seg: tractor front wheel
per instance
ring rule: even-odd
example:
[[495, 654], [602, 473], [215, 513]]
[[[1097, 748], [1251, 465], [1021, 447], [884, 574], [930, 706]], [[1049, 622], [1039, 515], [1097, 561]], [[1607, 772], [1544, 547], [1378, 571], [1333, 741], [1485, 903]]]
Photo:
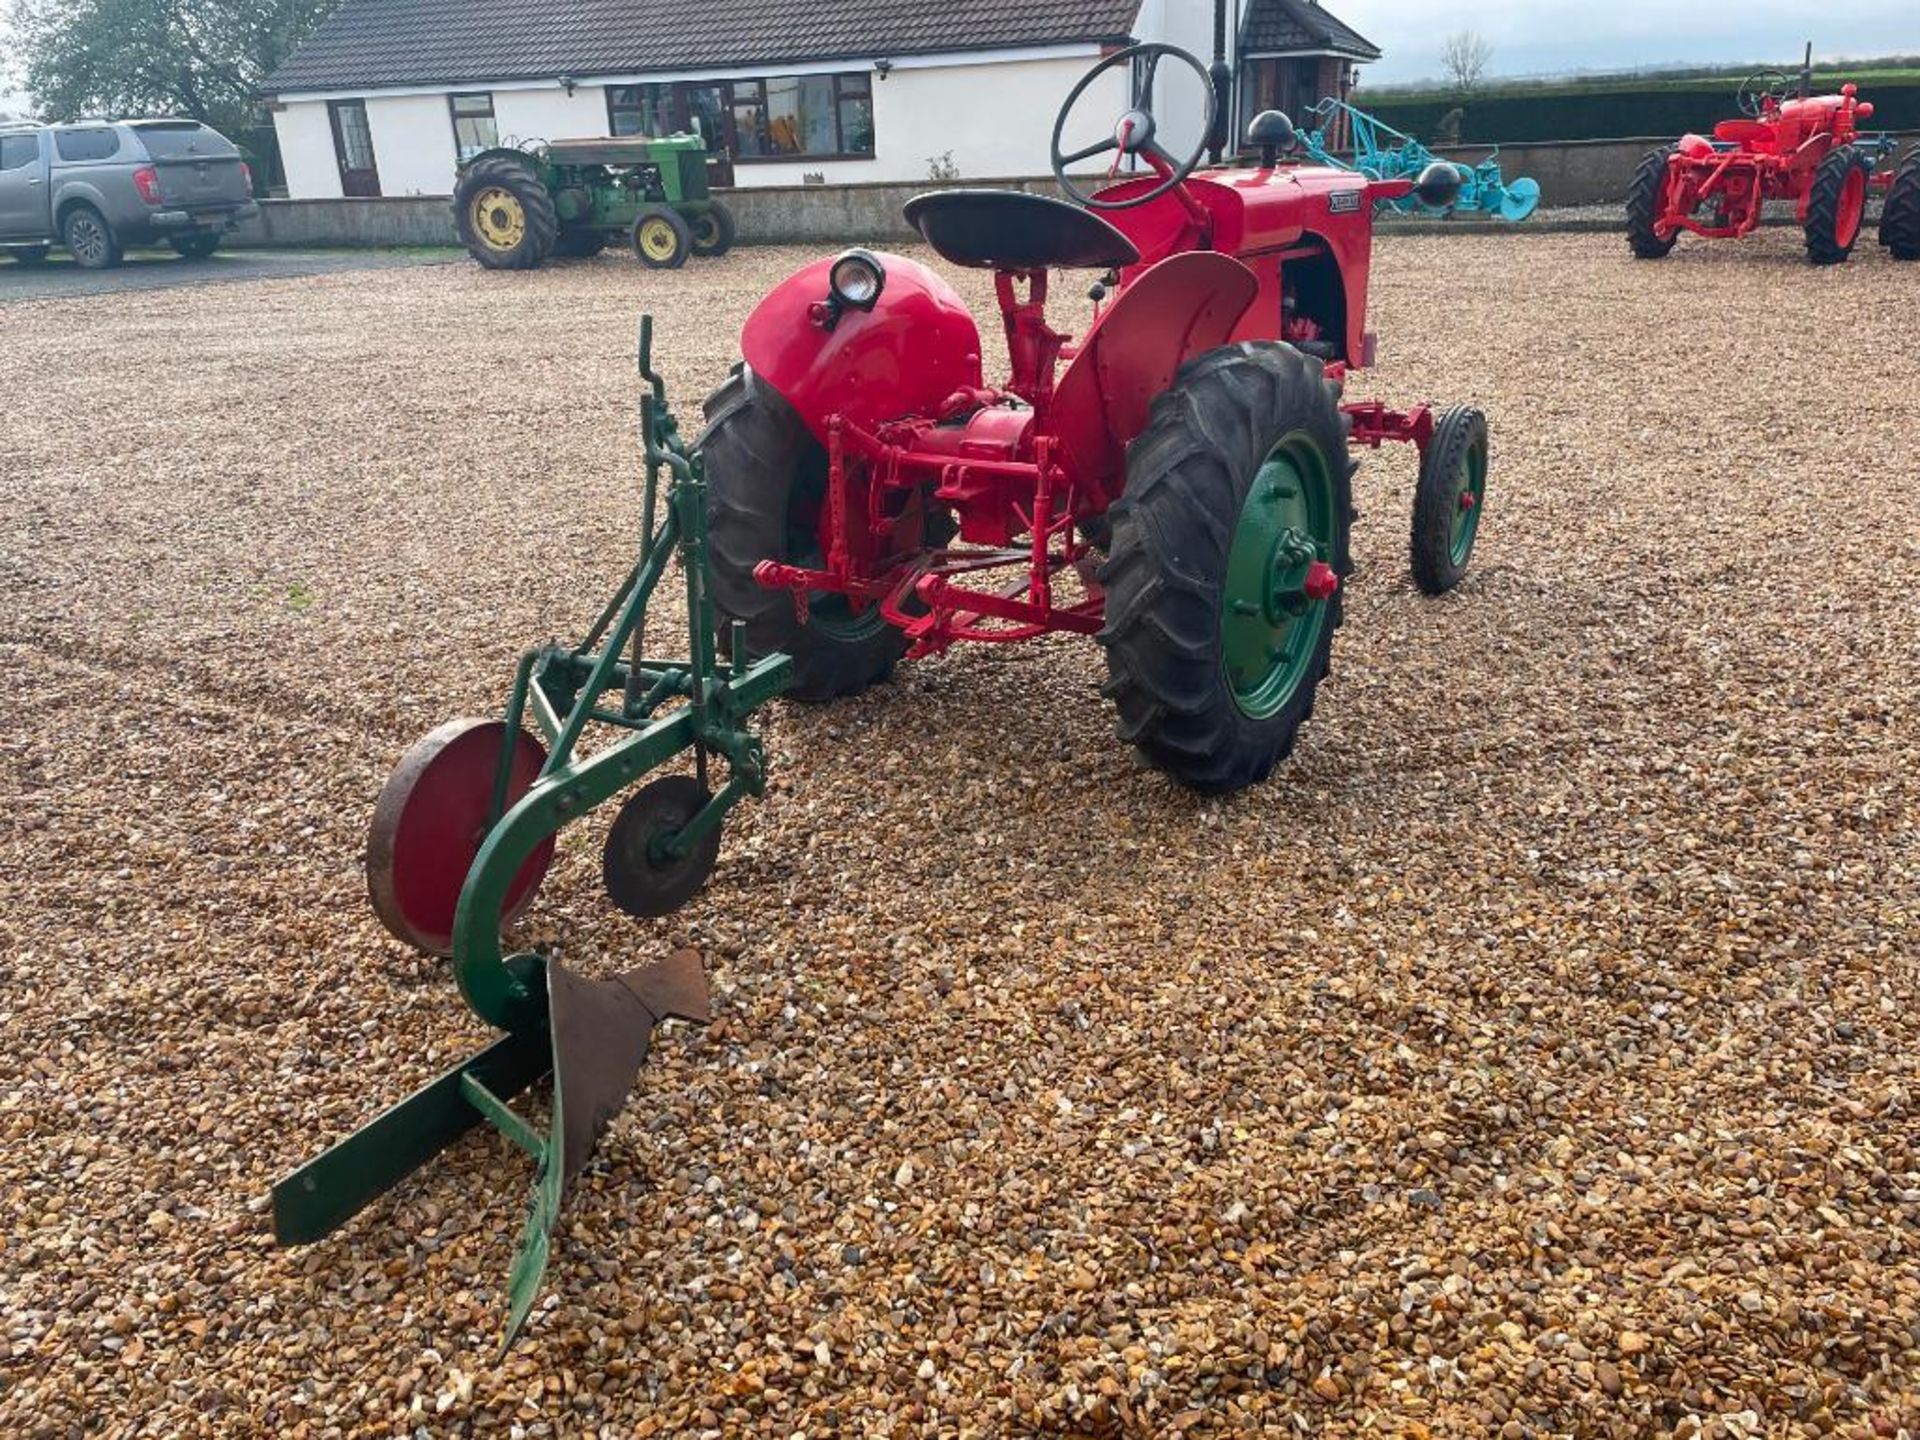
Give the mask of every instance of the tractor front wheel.
[[1639, 165], [1628, 187], [1626, 204], [1627, 236], [1632, 253], [1639, 259], [1660, 259], [1669, 254], [1677, 241], [1677, 232], [1663, 237], [1656, 231], [1656, 223], [1664, 212], [1671, 174], [1668, 159], [1678, 148], [1670, 145], [1648, 152]]
[[1488, 454], [1487, 426], [1484, 415], [1475, 407], [1455, 406], [1440, 413], [1421, 459], [1413, 513], [1410, 566], [1417, 586], [1428, 595], [1441, 595], [1456, 586], [1467, 570], [1484, 504]]
[[1311, 716], [1318, 684], [1329, 669], [1333, 633], [1341, 621], [1340, 580], [1349, 573], [1350, 477], [1345, 419], [1320, 362], [1283, 343], [1249, 342], [1211, 351], [1182, 367], [1170, 389], [1154, 400], [1148, 426], [1129, 448], [1124, 496], [1110, 509], [1113, 548], [1098, 577], [1106, 593], [1106, 620], [1098, 639], [1107, 652], [1109, 679], [1103, 690], [1117, 705], [1119, 735], [1175, 780], [1198, 790], [1226, 793], [1259, 782], [1291, 752], [1300, 726]]
[[642, 207], [632, 227], [632, 241], [635, 252], [640, 261], [649, 268], [674, 269], [683, 265], [692, 249], [693, 235], [687, 223], [678, 213], [663, 205]]
[[1920, 260], [1920, 144], [1910, 150], [1898, 169], [1885, 201], [1879, 228], [1879, 238], [1896, 260], [1909, 261]]
[[692, 253], [705, 259], [724, 255], [735, 243], [736, 225], [729, 209], [716, 199], [707, 209], [694, 214], [690, 223]]
[[499, 158], [478, 160], [461, 174], [456, 186], [453, 206], [460, 238], [472, 256], [485, 268], [524, 270], [538, 268], [553, 251], [560, 228], [551, 195], [542, 179], [526, 165]]
[[752, 573], [761, 561], [771, 559], [815, 569], [825, 564], [818, 528], [827, 490], [828, 456], [795, 410], [745, 364], [705, 401], [706, 430], [697, 445], [703, 456], [709, 499], [710, 552], [715, 600], [725, 616], [744, 622], [748, 651], [757, 656], [784, 650], [794, 658], [794, 680], [788, 694], [801, 701], [820, 702], [859, 692], [885, 678], [906, 649], [905, 637], [872, 605], [857, 610], [846, 597], [833, 594], [810, 595], [805, 622], [797, 614], [792, 593], [761, 586]]
[[1863, 225], [1870, 165], [1850, 147], [1842, 147], [1827, 154], [1815, 171], [1808, 198], [1804, 227], [1808, 260], [1817, 265], [1839, 264], [1848, 259]]

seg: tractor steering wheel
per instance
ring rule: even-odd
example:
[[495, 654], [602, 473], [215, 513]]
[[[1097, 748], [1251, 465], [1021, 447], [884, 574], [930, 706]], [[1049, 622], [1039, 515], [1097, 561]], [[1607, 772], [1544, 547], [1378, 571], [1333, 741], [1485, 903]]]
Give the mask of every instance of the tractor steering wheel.
[[[1154, 200], [1184, 181], [1198, 164], [1215, 121], [1215, 96], [1208, 72], [1194, 55], [1170, 44], [1148, 43], [1123, 49], [1095, 65], [1074, 87], [1059, 110], [1050, 145], [1053, 174], [1069, 198], [1089, 209], [1114, 211], [1135, 208]], [[1192, 153], [1181, 162], [1164, 149], [1156, 138], [1157, 125], [1151, 109], [1156, 70], [1162, 56], [1171, 56], [1186, 64], [1199, 78], [1206, 96], [1206, 115]], [[1060, 149], [1067, 122], [1076, 102], [1102, 74], [1115, 67], [1144, 60], [1136, 78], [1130, 108], [1117, 119], [1108, 138], [1068, 154]], [[1067, 175], [1067, 167], [1110, 151], [1117, 152], [1108, 178], [1116, 174], [1122, 156], [1145, 153], [1169, 169], [1160, 184], [1143, 193], [1116, 200], [1103, 200], [1082, 192]]]
[[1791, 90], [1792, 82], [1782, 71], [1769, 69], [1755, 72], [1742, 83], [1736, 98], [1737, 109], [1746, 116], [1757, 119], [1765, 114], [1767, 100], [1782, 101]]

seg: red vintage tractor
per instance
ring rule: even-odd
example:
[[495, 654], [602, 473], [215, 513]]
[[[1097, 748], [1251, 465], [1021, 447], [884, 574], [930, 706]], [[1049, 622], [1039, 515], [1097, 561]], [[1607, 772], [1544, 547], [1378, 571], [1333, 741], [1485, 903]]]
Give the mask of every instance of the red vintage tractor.
[[[1759, 225], [1767, 201], [1795, 201], [1810, 262], [1826, 266], [1847, 260], [1863, 227], [1869, 192], [1894, 192], [1893, 136], [1862, 133], [1856, 126], [1873, 115], [1873, 104], [1859, 100], [1851, 82], [1834, 95], [1813, 95], [1810, 47], [1796, 87], [1781, 71], [1759, 71], [1744, 81], [1735, 99], [1742, 117], [1718, 122], [1711, 139], [1693, 133], [1646, 155], [1629, 186], [1626, 208], [1628, 241], [1634, 255], [1642, 259], [1665, 258], [1684, 230], [1710, 239], [1745, 236]], [[1914, 202], [1889, 195], [1889, 213], [1895, 217], [1892, 234], [1883, 218], [1881, 238], [1899, 255], [1903, 252], [1898, 216]]]
[[[1488, 444], [1481, 412], [1342, 399], [1347, 375], [1372, 361], [1375, 341], [1365, 322], [1374, 204], [1413, 192], [1444, 206], [1459, 176], [1443, 163], [1416, 179], [1378, 180], [1286, 160], [1294, 128], [1278, 111], [1253, 121], [1257, 168], [1200, 170], [1201, 144], [1181, 158], [1162, 145], [1152, 105], [1161, 62], [1209, 81], [1198, 59], [1172, 46], [1149, 43], [1105, 57], [1070, 92], [1054, 125], [1051, 161], [1068, 202], [1025, 191], [965, 189], [919, 195], [905, 217], [948, 263], [992, 271], [1011, 367], [1004, 384], [985, 383], [979, 329], [957, 293], [928, 266], [904, 256], [857, 249], [803, 268], [765, 297], [744, 326], [742, 365], [706, 403], [713, 595], [756, 654], [790, 653], [797, 698], [820, 701], [857, 692], [886, 676], [899, 658], [932, 655], [960, 642], [1010, 643], [1061, 630], [1096, 637], [1105, 650], [1120, 736], [1173, 778], [1200, 790], [1231, 791], [1262, 780], [1291, 749], [1327, 669], [1350, 562], [1352, 447], [1411, 441], [1421, 454], [1412, 530], [1413, 577], [1430, 594], [1453, 588], [1465, 570], [1483, 510]], [[1069, 122], [1082, 95], [1122, 66], [1132, 73], [1131, 104], [1095, 143], [1068, 147]], [[1094, 271], [1094, 315], [1078, 342], [1047, 319], [1050, 275]], [[1111, 154], [1106, 183], [1087, 194], [1069, 168]]]

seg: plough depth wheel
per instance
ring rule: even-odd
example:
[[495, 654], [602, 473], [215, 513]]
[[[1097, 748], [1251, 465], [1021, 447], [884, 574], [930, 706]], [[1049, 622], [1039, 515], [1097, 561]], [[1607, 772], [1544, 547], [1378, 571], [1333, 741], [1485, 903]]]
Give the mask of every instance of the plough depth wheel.
[[717, 825], [691, 841], [675, 845], [675, 837], [706, 808], [713, 795], [694, 776], [671, 775], [649, 783], [624, 803], [609, 830], [603, 853], [603, 877], [609, 896], [617, 907], [631, 915], [650, 918], [668, 915], [685, 904], [703, 885], [717, 862], [721, 834]]
[[[442, 956], [452, 954], [455, 911], [463, 885], [495, 817], [495, 789], [506, 726], [498, 719], [462, 719], [445, 723], [415, 743], [392, 772], [376, 803], [365, 858], [369, 894], [376, 914], [393, 936], [427, 953]], [[553, 858], [555, 840], [550, 836], [526, 858], [508, 889], [502, 924], [511, 924], [531, 903]], [[532, 785], [546, 759], [546, 749], [531, 734], [518, 730], [504, 804], [511, 807]]]

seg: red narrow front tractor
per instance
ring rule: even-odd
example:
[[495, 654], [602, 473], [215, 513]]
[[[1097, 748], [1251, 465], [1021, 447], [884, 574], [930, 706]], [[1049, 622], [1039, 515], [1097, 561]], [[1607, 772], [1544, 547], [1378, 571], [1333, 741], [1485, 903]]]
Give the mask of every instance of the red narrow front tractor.
[[[959, 642], [1009, 643], [1061, 630], [1096, 637], [1105, 649], [1119, 732], [1159, 768], [1194, 788], [1227, 792], [1261, 780], [1290, 750], [1328, 666], [1349, 560], [1351, 447], [1412, 441], [1422, 456], [1411, 535], [1414, 579], [1430, 594], [1448, 591], [1464, 574], [1481, 515], [1487, 463], [1486, 421], [1474, 408], [1398, 410], [1341, 397], [1348, 373], [1371, 362], [1375, 340], [1365, 321], [1374, 203], [1412, 192], [1443, 206], [1459, 180], [1451, 166], [1388, 181], [1288, 161], [1294, 129], [1278, 111], [1255, 119], [1256, 169], [1199, 169], [1200, 146], [1181, 159], [1163, 145], [1152, 106], [1158, 67], [1208, 76], [1195, 57], [1168, 45], [1138, 45], [1100, 61], [1069, 94], [1053, 129], [1052, 169], [1072, 203], [1024, 191], [952, 190], [916, 196], [905, 216], [948, 263], [993, 271], [1011, 374], [988, 385], [979, 330], [958, 294], [928, 266], [902, 255], [856, 250], [803, 268], [765, 298], [746, 323], [737, 373], [709, 399], [701, 449], [709, 485], [714, 595], [756, 654], [791, 653], [796, 696], [817, 701], [856, 692], [886, 676], [898, 658], [936, 654]], [[1077, 100], [1114, 71], [1132, 74], [1132, 103], [1100, 140], [1077, 147], [1065, 141]], [[1045, 304], [1055, 271], [1093, 271], [1094, 314], [1079, 340], [1052, 325]], [[1085, 194], [1069, 168], [1111, 154], [1107, 183]]]
[[[1811, 49], [1796, 88], [1781, 71], [1761, 71], [1746, 79], [1735, 98], [1742, 117], [1718, 122], [1711, 139], [1693, 133], [1646, 155], [1629, 186], [1626, 209], [1628, 241], [1635, 257], [1661, 259], [1671, 251], [1683, 231], [1709, 238], [1732, 238], [1747, 235], [1760, 224], [1766, 201], [1794, 201], [1810, 261], [1826, 266], [1847, 260], [1863, 227], [1869, 192], [1894, 192], [1893, 137], [1862, 132], [1856, 127], [1873, 115], [1873, 104], [1859, 100], [1850, 82], [1834, 95], [1812, 95]], [[1882, 239], [1901, 254], [1898, 214], [1917, 197], [1889, 195], [1888, 215], [1896, 217], [1892, 234], [1883, 218]]]

